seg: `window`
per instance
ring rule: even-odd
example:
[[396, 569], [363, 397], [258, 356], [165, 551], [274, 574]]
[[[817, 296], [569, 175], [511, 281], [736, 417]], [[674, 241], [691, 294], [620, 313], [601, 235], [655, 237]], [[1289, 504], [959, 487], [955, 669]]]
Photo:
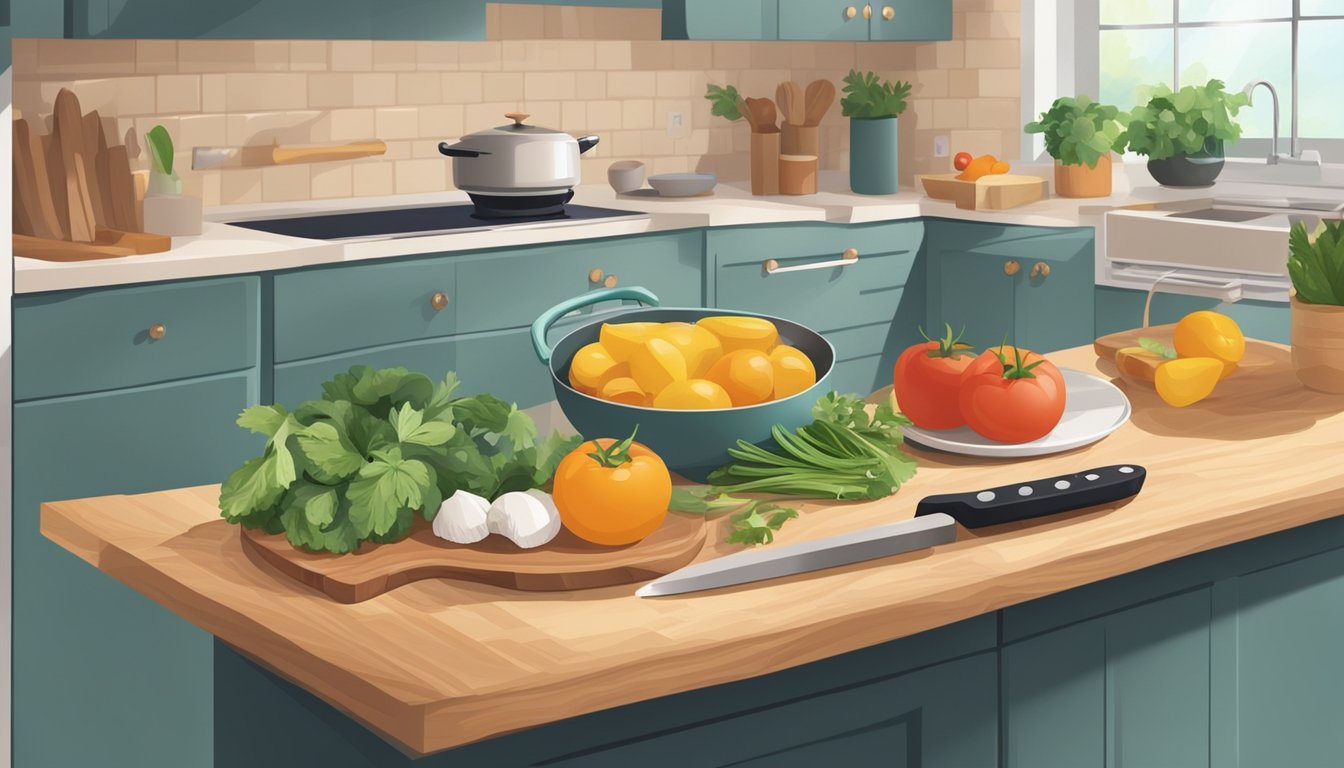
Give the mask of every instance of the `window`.
[[[1161, 82], [1177, 88], [1215, 78], [1224, 81], [1229, 91], [1238, 91], [1252, 81], [1269, 80], [1278, 92], [1280, 101], [1279, 152], [1288, 153], [1290, 135], [1299, 137], [1298, 148], [1320, 149], [1328, 162], [1338, 162], [1344, 155], [1344, 101], [1340, 97], [1341, 45], [1344, 41], [1344, 0], [1092, 0], [1096, 3], [1096, 84], [1080, 76], [1080, 91], [1097, 93], [1100, 100], [1127, 109], [1147, 97], [1143, 87]], [[1230, 149], [1240, 155], [1267, 155], [1273, 111], [1267, 90], [1260, 88], [1253, 93], [1254, 106], [1239, 113], [1244, 138]], [[1080, 44], [1078, 54], [1084, 57], [1086, 48]]]

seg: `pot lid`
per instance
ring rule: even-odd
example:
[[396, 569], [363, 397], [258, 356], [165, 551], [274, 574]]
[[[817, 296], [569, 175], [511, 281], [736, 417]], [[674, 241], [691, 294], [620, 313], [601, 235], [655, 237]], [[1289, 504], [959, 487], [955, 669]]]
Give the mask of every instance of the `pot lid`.
[[512, 123], [477, 131], [462, 138], [466, 138], [501, 135], [517, 136], [521, 135], [534, 136], [545, 136], [552, 135], [574, 140], [570, 134], [560, 131], [533, 125], [528, 125], [523, 122], [531, 116], [527, 113], [511, 112], [505, 113], [505, 117], [513, 121]]

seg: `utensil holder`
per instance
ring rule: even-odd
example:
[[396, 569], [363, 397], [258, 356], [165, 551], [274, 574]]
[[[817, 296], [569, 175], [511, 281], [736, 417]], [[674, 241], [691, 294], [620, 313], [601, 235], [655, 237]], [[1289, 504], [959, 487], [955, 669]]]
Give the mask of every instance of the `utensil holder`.
[[781, 155], [810, 155], [819, 156], [819, 126], [813, 125], [798, 125], [790, 123], [784, 123], [781, 127]]
[[752, 133], [750, 149], [751, 161], [751, 187], [753, 195], [779, 195], [780, 132], [770, 133]]
[[814, 155], [799, 155], [781, 154], [779, 161], [779, 190], [781, 194], [792, 195], [816, 194], [817, 188], [818, 158]]

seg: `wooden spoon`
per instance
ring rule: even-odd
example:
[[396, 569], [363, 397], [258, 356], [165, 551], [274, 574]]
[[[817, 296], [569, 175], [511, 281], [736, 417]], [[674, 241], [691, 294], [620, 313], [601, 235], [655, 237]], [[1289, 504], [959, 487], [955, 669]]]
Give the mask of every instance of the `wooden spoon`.
[[806, 121], [806, 101], [803, 88], [797, 83], [790, 80], [787, 84], [790, 95], [790, 109], [784, 111], [784, 119], [788, 122], [795, 125], [803, 125]]
[[758, 132], [752, 113], [744, 99], [740, 97], [735, 101], [739, 112], [742, 117], [748, 124], [752, 133]]
[[748, 109], [752, 114], [753, 131], [759, 133], [779, 133], [777, 122], [777, 112], [775, 103], [768, 98], [757, 98], [747, 97], [746, 102]]
[[792, 122], [793, 107], [792, 98], [792, 92], [789, 87], [790, 83], [786, 81], [779, 84], [776, 89], [775, 100], [780, 114], [785, 122]]
[[815, 126], [819, 124], [833, 103], [836, 95], [835, 85], [827, 80], [815, 80], [807, 86], [805, 98], [806, 103], [804, 125]]

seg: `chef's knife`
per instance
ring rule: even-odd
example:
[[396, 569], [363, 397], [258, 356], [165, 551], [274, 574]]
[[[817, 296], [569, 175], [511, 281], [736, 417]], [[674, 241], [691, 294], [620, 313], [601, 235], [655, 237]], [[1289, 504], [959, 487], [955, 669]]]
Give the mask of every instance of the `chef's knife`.
[[955, 522], [949, 515], [933, 514], [813, 541], [753, 550], [691, 565], [660, 578], [640, 588], [635, 594], [642, 597], [662, 596], [710, 589], [824, 569], [916, 550], [954, 541], [956, 537]]
[[949, 515], [969, 529], [1048, 515], [1121, 500], [1137, 494], [1141, 490], [1147, 472], [1142, 466], [1130, 464], [1099, 467], [1080, 472], [970, 492], [931, 496], [919, 501], [915, 517]]

